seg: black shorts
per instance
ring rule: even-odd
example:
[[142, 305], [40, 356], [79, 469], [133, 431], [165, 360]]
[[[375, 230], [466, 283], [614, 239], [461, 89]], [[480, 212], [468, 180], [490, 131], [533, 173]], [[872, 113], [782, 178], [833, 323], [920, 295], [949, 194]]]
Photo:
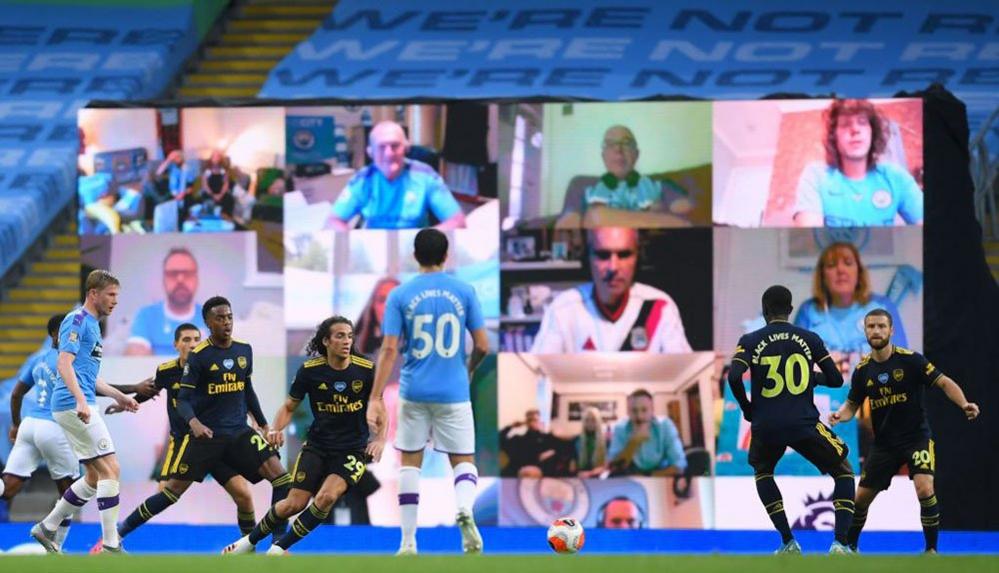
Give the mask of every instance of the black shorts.
[[927, 438], [924, 438], [899, 447], [887, 448], [873, 444], [865, 461], [859, 484], [861, 486], [879, 491], [888, 489], [891, 484], [892, 478], [903, 464], [907, 466], [910, 479], [919, 474], [934, 475], [935, 467], [935, 461], [934, 440]]
[[824, 473], [834, 476], [854, 474], [847, 459], [848, 448], [844, 441], [819, 421], [813, 429], [802, 432], [792, 433], [787, 440], [769, 436], [765, 438], [754, 434], [751, 438], [748, 459], [756, 475], [771, 474], [788, 446], [804, 457]]
[[[172, 477], [171, 470], [172, 466], [178, 461], [178, 449], [183, 442], [185, 436], [178, 436], [170, 435], [162, 457], [161, 462], [157, 467], [154, 477], [155, 481], [167, 481]], [[231, 479], [239, 474], [228, 465], [223, 462], [219, 462], [212, 466], [209, 472], [217, 483], [224, 485]]]
[[343, 478], [349, 488], [357, 483], [365, 472], [367, 459], [365, 452], [358, 450], [341, 450], [323, 451], [306, 444], [299, 453], [291, 473], [292, 481], [292, 488], [307, 491], [314, 495], [318, 492], [326, 478], [331, 475], [337, 475]]
[[235, 436], [216, 437], [209, 439], [197, 439], [188, 433], [177, 448], [176, 458], [171, 465], [169, 476], [180, 480], [201, 482], [207, 474], [211, 473], [219, 483], [225, 483], [216, 471], [223, 472], [228, 468], [235, 474], [241, 475], [252, 483], [257, 483], [263, 479], [259, 472], [260, 466], [269, 459], [278, 455], [277, 451], [266, 442], [263, 437], [250, 427]]

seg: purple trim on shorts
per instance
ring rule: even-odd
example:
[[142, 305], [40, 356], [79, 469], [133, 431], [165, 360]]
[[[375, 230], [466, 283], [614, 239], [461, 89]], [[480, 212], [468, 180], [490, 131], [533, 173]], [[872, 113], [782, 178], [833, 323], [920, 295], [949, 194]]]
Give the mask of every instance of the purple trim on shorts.
[[415, 505], [419, 503], [419, 493], [402, 493], [398, 495], [399, 503], [401, 505]]
[[112, 451], [107, 453], [102, 454], [89, 458], [79, 459], [80, 464], [86, 464], [100, 458], [115, 454], [116, 452]]
[[72, 505], [77, 507], [81, 507], [85, 505], [88, 500], [83, 499], [79, 497], [71, 488], [67, 488], [63, 495], [63, 499]]
[[457, 485], [461, 481], [469, 481], [473, 484], [477, 484], [477, 477], [475, 474], [467, 473], [456, 476], [454, 480], [454, 484]]
[[97, 498], [97, 503], [98, 509], [102, 511], [108, 509], [115, 507], [119, 504], [119, 495], [113, 495], [115, 496], [101, 498]]
[[419, 453], [423, 452], [425, 448], [421, 448], [417, 450], [406, 450], [393, 445], [394, 448], [398, 451], [404, 453]]
[[436, 448], [433, 449], [436, 451], [444, 454], [451, 455], [474, 456], [475, 452], [464, 453], [447, 451]]

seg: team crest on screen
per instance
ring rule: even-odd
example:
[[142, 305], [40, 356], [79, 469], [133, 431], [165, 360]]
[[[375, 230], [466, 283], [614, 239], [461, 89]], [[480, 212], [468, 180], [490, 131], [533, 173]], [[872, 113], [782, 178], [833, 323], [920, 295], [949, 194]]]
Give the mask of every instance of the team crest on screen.
[[904, 375], [904, 370], [902, 369], [894, 369], [892, 375], [895, 381], [900, 381], [903, 379]]
[[305, 479], [306, 475], [304, 471], [299, 471], [296, 475], [296, 482], [303, 482]]
[[70, 343], [74, 343], [78, 342], [79, 338], [78, 333], [75, 331], [71, 331], [69, 334], [68, 339]]
[[547, 523], [553, 514], [579, 519], [586, 515], [591, 505], [590, 494], [582, 480], [551, 478], [543, 478], [536, 480], [519, 480], [516, 486], [518, 490], [518, 496], [522, 509], [537, 523]]
[[293, 140], [296, 146], [297, 147], [302, 150], [308, 150], [315, 146], [315, 136], [311, 131], [303, 129], [295, 132], [293, 136]]
[[878, 381], [879, 383], [884, 384], [888, 383], [889, 379], [889, 374], [885, 372], [884, 373], [880, 373], [878, 376]]
[[234, 365], [234, 363], [233, 359], [228, 359], [228, 358], [222, 361], [222, 363], [225, 369], [230, 370], [231, 370]]
[[237, 362], [238, 366], [242, 369], [246, 369], [248, 363], [246, 357], [242, 356], [238, 356], [240, 357], [237, 357]]
[[104, 451], [110, 449], [111, 443], [107, 438], [101, 438], [98, 442], [97, 446], [99, 451]]
[[630, 336], [631, 347], [635, 350], [643, 350], [647, 348], [649, 343], [647, 331], [644, 327], [639, 326], [632, 329]]
[[190, 467], [186, 464], [181, 463], [178, 467], [178, 470], [180, 474], [184, 474], [188, 472], [189, 468]]
[[347, 385], [346, 382], [342, 381], [336, 381], [334, 384], [334, 389], [338, 392], [342, 392], [346, 389]]
[[351, 382], [351, 386], [354, 393], [360, 393], [363, 388], [364, 384], [362, 380], [354, 380]]

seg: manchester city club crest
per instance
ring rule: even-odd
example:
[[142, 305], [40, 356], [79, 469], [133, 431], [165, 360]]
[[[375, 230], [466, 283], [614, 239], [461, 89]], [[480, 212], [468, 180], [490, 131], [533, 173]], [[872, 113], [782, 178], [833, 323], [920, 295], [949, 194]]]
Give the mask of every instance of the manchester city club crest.
[[234, 360], [226, 358], [222, 363], [224, 368], [228, 370], [231, 370], [234, 365]]
[[346, 389], [347, 385], [348, 384], [344, 381], [336, 381], [334, 384], [334, 389], [338, 392], [342, 392]]
[[902, 369], [894, 369], [892, 373], [892, 375], [895, 381], [900, 381], [903, 379], [904, 375], [904, 370]]
[[631, 329], [630, 339], [631, 345], [634, 350], [643, 350], [647, 348], [649, 343], [647, 330], [641, 326]]
[[363, 388], [364, 384], [362, 380], [352, 380], [351, 385], [352, 389], [355, 394], [360, 393]]
[[878, 375], [878, 382], [882, 384], [887, 384], [889, 380], [889, 375], [887, 372], [883, 372]]
[[296, 147], [301, 150], [310, 150], [315, 146], [316, 140], [314, 135], [311, 131], [303, 129], [295, 132], [293, 135], [293, 141]]
[[242, 369], [246, 369], [248, 362], [245, 356], [240, 356], [238, 357], [237, 358], [237, 362], [238, 366]]

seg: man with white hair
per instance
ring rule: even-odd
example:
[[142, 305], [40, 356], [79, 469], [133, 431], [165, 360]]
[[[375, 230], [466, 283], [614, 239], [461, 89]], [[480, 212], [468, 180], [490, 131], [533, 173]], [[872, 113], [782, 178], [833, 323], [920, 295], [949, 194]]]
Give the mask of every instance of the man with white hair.
[[439, 220], [438, 229], [464, 228], [465, 219], [460, 207], [441, 177], [428, 164], [405, 158], [410, 144], [402, 127], [395, 122], [384, 121], [375, 125], [370, 134], [367, 152], [373, 163], [357, 172], [334, 203], [326, 226], [335, 230], [349, 230], [351, 218], [362, 215], [366, 229], [398, 229], [426, 227], [429, 223], [429, 211]]

